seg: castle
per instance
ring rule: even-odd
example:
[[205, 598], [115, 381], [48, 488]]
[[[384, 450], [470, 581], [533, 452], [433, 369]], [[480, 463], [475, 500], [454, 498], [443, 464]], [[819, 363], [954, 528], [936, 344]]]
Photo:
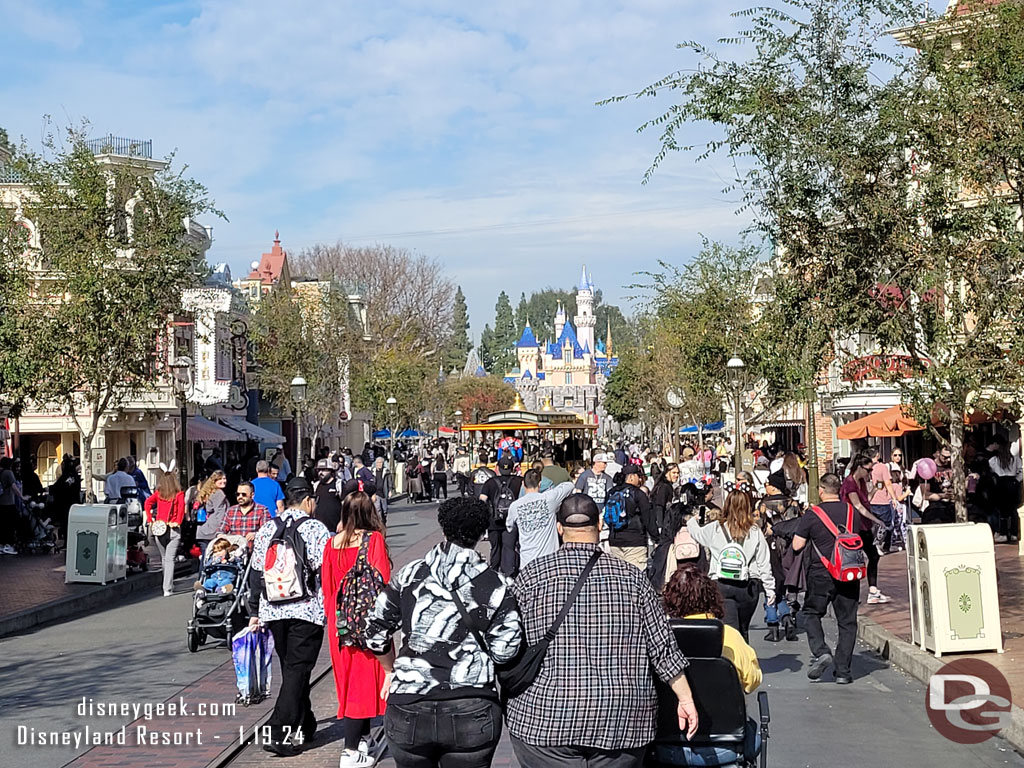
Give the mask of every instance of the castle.
[[613, 356], [610, 323], [604, 341], [595, 339], [596, 319], [594, 312], [595, 290], [592, 278], [584, 266], [577, 288], [576, 299], [577, 313], [570, 323], [564, 308], [559, 304], [554, 320], [555, 340], [540, 344], [528, 322], [517, 344], [518, 368], [506, 374], [505, 380], [516, 387], [527, 410], [538, 411], [544, 409], [576, 413], [593, 424], [602, 414], [601, 403], [605, 382], [618, 363], [618, 358]]

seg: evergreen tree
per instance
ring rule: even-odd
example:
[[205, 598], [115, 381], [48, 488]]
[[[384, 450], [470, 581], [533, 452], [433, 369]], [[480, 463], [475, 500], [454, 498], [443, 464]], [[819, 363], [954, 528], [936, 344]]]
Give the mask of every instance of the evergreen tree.
[[472, 345], [469, 335], [469, 323], [468, 310], [465, 297], [460, 286], [458, 287], [455, 295], [452, 319], [452, 331], [450, 341], [446, 347], [443, 362], [446, 372], [454, 368], [461, 371], [465, 364]]
[[521, 293], [521, 297], [515, 313], [515, 322], [517, 333], [517, 339], [522, 333], [530, 319], [529, 312], [529, 305], [526, 298], [525, 293]]
[[502, 376], [516, 364], [515, 346], [518, 340], [514, 313], [508, 296], [503, 290], [499, 296], [496, 305], [496, 311], [494, 333], [494, 375]]
[[495, 334], [488, 323], [484, 328], [481, 335], [481, 340], [478, 348], [481, 364], [487, 373], [493, 372], [495, 365]]

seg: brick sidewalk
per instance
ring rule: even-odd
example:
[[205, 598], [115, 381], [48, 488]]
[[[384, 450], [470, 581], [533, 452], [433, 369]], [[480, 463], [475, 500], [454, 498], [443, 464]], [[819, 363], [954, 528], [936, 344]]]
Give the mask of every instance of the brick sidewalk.
[[[995, 547], [998, 592], [999, 596], [1004, 653], [955, 654], [942, 656], [942, 660], [966, 657], [980, 658], [998, 668], [1010, 683], [1014, 702], [1024, 702], [1024, 665], [1018, 663], [1018, 657], [1024, 658], [1024, 560], [1018, 554], [1017, 545], [997, 545]], [[908, 598], [909, 586], [907, 571], [906, 552], [882, 556], [879, 566], [879, 587], [894, 600], [881, 606], [861, 604], [860, 615], [871, 619], [904, 641], [911, 642], [910, 614]], [[865, 599], [867, 590], [861, 591]]]
[[[149, 768], [165, 768], [217, 766], [238, 749], [240, 731], [250, 737], [253, 729], [263, 724], [272, 710], [280, 677], [279, 665], [275, 656], [271, 699], [254, 706], [238, 708], [233, 716], [199, 718], [194, 715], [200, 704], [225, 704], [233, 701], [236, 689], [234, 670], [227, 652], [223, 650], [226, 662], [166, 701], [175, 703], [180, 695], [192, 713], [190, 717], [166, 717], [147, 721], [140, 719], [126, 726], [128, 746], [107, 745], [95, 747], [68, 764], [67, 768], [112, 768], [134, 766]], [[336, 702], [328, 647], [325, 642], [313, 677], [321, 680], [314, 690], [314, 705], [316, 713], [327, 712], [318, 732], [328, 731], [337, 723], [333, 718]], [[177, 745], [137, 745], [137, 730], [141, 725], [154, 732], [186, 734], [202, 728], [202, 743]], [[429, 534], [394, 549], [392, 555], [397, 567], [421, 556], [441, 538], [436, 528]], [[434, 519], [437, 510], [433, 507], [402, 509], [418, 521]], [[240, 757], [242, 761], [252, 754], [254, 758], [274, 760], [272, 755], [250, 745]], [[322, 743], [327, 751], [336, 740], [333, 732], [324, 734]], [[322, 706], [316, 702], [325, 696], [334, 703]], [[404, 525], [396, 518], [395, 530]], [[287, 764], [298, 766], [296, 757]], [[333, 764], [337, 763], [339, 753], [334, 753]]]
[[[114, 602], [135, 593], [146, 591], [158, 592], [161, 585], [160, 558], [155, 546], [149, 549], [151, 571], [130, 574], [126, 579], [106, 584], [81, 583], [65, 584], [65, 554], [16, 555], [0, 557], [0, 582], [6, 586], [0, 593], [0, 637], [29, 629], [41, 624], [108, 607]], [[196, 568], [193, 560], [177, 565], [178, 575]]]

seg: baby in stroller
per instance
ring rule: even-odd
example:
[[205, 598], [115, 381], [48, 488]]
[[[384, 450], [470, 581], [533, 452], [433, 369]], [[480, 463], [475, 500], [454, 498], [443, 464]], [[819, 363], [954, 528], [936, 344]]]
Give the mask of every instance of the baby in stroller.
[[194, 588], [197, 593], [229, 594], [233, 591], [239, 574], [244, 568], [243, 556], [246, 550], [230, 540], [227, 536], [221, 536], [211, 542], [202, 575], [203, 579], [195, 581]]

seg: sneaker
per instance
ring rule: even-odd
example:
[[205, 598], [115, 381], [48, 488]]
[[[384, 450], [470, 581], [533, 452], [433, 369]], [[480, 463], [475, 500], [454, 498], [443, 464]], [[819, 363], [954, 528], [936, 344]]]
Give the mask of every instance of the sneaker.
[[833, 664], [833, 657], [829, 654], [825, 654], [819, 657], [812, 657], [807, 672], [807, 677], [811, 680], [818, 680], [827, 668]]
[[339, 760], [339, 768], [372, 768], [377, 762], [367, 755], [357, 750], [355, 751], [347, 749], [343, 751]]
[[362, 754], [366, 755], [369, 751], [369, 747], [368, 743], [365, 738], [361, 738], [358, 745], [358, 751]]
[[891, 602], [891, 598], [878, 591], [874, 592], [869, 592], [867, 600], [867, 604], [871, 605], [876, 604], [882, 604]]
[[163, 592], [163, 597], [168, 597], [173, 596], [174, 593], [173, 590], [167, 590]]
[[0, 554], [12, 555], [16, 555], [17, 553], [16, 549], [12, 545], [6, 544], [0, 547]]
[[994, 543], [1000, 544], [1009, 542], [1009, 537], [1005, 535], [1001, 534], [994, 534]]

